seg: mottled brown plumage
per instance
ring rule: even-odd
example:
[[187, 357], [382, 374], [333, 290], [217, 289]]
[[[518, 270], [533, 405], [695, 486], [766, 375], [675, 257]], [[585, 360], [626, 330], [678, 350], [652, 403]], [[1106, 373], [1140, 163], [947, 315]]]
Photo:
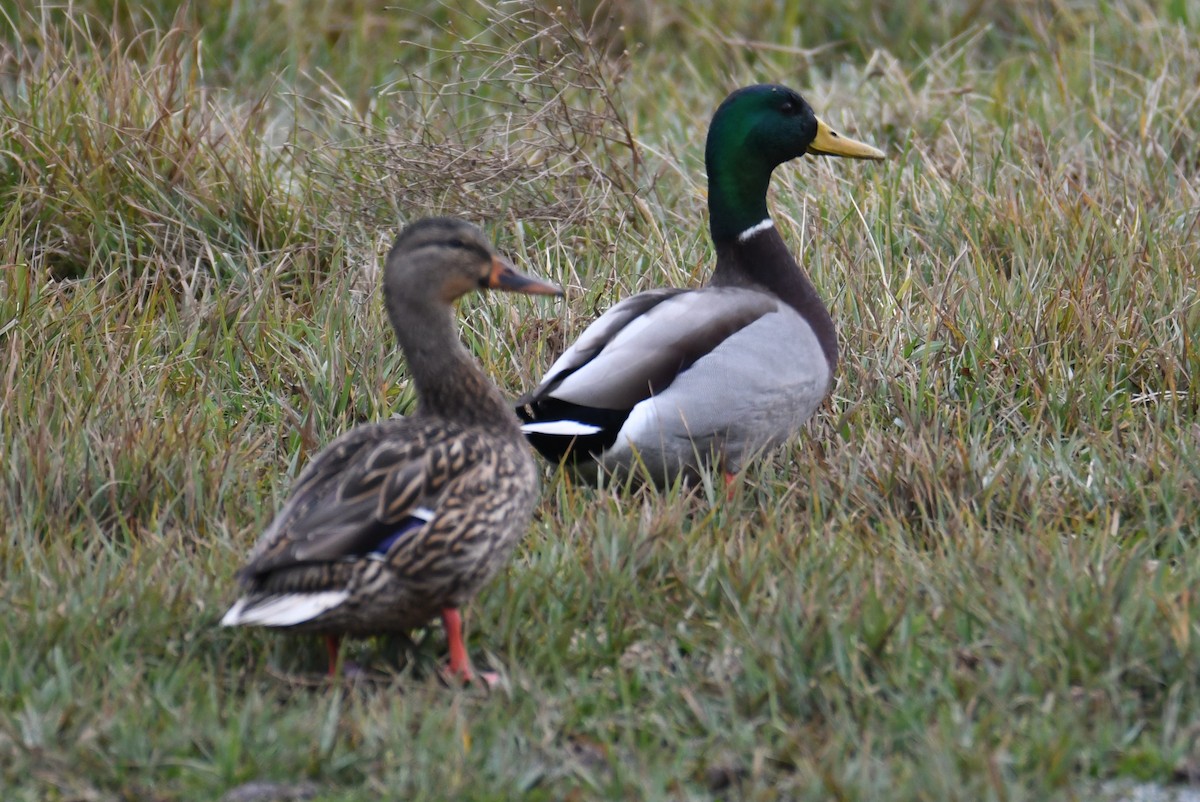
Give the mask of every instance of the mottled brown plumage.
[[528, 525], [537, 496], [537, 470], [510, 408], [459, 342], [451, 310], [453, 301], [470, 290], [488, 288], [538, 294], [558, 293], [555, 287], [517, 274], [474, 226], [454, 219], [436, 218], [416, 222], [400, 235], [388, 256], [384, 285], [388, 313], [417, 387], [418, 407], [413, 416], [360, 426], [338, 437], [308, 464], [239, 575], [247, 593], [226, 614], [223, 625], [258, 624], [338, 637], [344, 634], [365, 635], [410, 630], [441, 613], [451, 641], [451, 671], [469, 679], [472, 674], [461, 643], [457, 611], [502, 567]]

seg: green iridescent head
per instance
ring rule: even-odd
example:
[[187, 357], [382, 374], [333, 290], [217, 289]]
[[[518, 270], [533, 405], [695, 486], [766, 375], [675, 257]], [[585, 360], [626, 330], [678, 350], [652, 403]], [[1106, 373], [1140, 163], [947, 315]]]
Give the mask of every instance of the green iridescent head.
[[767, 219], [766, 195], [771, 173], [777, 165], [806, 154], [880, 160], [885, 155], [873, 147], [839, 135], [817, 117], [810, 106], [797, 92], [779, 85], [756, 85], [737, 90], [727, 97], [714, 114], [708, 134], [705, 158], [709, 182], [710, 227], [714, 241], [735, 239], [739, 234]]

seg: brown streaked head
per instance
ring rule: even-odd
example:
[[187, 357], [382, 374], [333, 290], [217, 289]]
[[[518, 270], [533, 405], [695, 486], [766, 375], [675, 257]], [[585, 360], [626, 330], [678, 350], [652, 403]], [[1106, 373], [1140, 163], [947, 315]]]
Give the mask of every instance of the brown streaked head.
[[510, 262], [496, 252], [492, 244], [479, 228], [461, 219], [445, 217], [424, 218], [407, 226], [398, 237], [388, 255], [385, 276], [388, 292], [413, 296], [430, 292], [443, 302], [450, 303], [469, 292], [482, 289], [493, 289], [527, 294], [562, 295], [561, 290], [554, 285], [518, 272]]

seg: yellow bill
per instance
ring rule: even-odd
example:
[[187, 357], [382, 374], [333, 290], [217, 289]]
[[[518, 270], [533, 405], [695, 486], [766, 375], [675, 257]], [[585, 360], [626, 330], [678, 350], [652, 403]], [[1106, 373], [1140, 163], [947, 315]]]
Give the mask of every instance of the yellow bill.
[[862, 159], [881, 160], [885, 159], [885, 154], [874, 147], [838, 134], [818, 117], [817, 122], [817, 135], [806, 151], [810, 154]]

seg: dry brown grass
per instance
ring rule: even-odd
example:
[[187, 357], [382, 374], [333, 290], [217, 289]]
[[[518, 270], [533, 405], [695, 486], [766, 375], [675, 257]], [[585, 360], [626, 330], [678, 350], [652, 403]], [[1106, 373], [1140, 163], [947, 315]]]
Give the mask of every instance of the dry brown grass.
[[[1186, 779], [1200, 763], [1196, 525], [1200, 495], [1199, 202], [1194, 122], [1200, 91], [1197, 3], [849, 3], [782, 8], [765, 3], [686, 7], [615, 2], [579, 11], [523, 2], [406, 12], [366, 3], [242, 3], [10, 9], [0, 48], [0, 559], [7, 638], [0, 639], [0, 785], [11, 800], [213, 799], [252, 780], [315, 784], [323, 798], [593, 798], [1096, 799], [1099, 779]], [[510, 690], [489, 696], [449, 691], [430, 678], [439, 632], [407, 656], [365, 643], [355, 657], [399, 674], [379, 684], [289, 685], [279, 674], [305, 671], [311, 644], [216, 627], [238, 563], [309, 454], [352, 424], [408, 409], [414, 395], [375, 298], [378, 256], [402, 220], [437, 211], [475, 217], [524, 267], [569, 287], [561, 307], [483, 298], [463, 305], [463, 337], [492, 377], [514, 396], [602, 309], [636, 288], [703, 282], [712, 259], [704, 222], [703, 135], [710, 112], [730, 88], [767, 79], [797, 86], [830, 121], [889, 152], [880, 166], [807, 160], [777, 170], [770, 201], [778, 223], [825, 293], [841, 329], [843, 365], [831, 400], [798, 442], [749, 471], [737, 497], [601, 493], [547, 476], [543, 509], [517, 561], [472, 610], [472, 652], [506, 672]]]

